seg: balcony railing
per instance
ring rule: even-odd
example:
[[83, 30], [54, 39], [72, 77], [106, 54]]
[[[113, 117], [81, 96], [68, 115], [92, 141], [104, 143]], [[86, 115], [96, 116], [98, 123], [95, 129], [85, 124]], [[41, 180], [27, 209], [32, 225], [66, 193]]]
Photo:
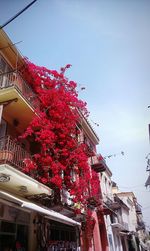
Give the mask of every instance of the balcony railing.
[[8, 73], [4, 73], [0, 74], [0, 89], [9, 88], [7, 87], [12, 87], [14, 86], [21, 94], [29, 103], [35, 109], [39, 107], [39, 101], [37, 97], [37, 96], [27, 84], [23, 79], [19, 73], [17, 72], [10, 72]]
[[140, 230], [145, 229], [145, 224], [143, 220], [138, 220], [137, 223], [137, 230]]
[[31, 159], [31, 157], [29, 153], [25, 150], [18, 144], [12, 139], [11, 138], [10, 136], [5, 136], [7, 137], [0, 138], [0, 164], [9, 164], [12, 166], [13, 166], [19, 170], [23, 171], [22, 170], [25, 166], [24, 160], [27, 159]]
[[100, 156], [102, 155], [94, 155], [96, 156], [92, 156], [91, 159], [91, 165], [93, 169], [97, 172], [102, 172], [106, 170], [106, 165], [105, 160]]
[[128, 232], [129, 230], [128, 224], [124, 222], [120, 223], [121, 222], [113, 222], [115, 223], [111, 223], [111, 226], [125, 232]]
[[105, 203], [107, 206], [111, 207], [114, 202], [113, 202], [112, 198], [111, 198], [106, 195], [102, 197], [104, 198], [103, 199]]
[[138, 214], [142, 214], [142, 210], [140, 205], [138, 204], [135, 205], [136, 213]]

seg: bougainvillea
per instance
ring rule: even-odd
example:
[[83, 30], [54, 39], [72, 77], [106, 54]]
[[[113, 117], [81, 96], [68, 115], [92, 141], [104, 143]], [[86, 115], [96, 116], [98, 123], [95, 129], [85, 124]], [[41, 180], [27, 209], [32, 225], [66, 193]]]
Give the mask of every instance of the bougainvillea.
[[29, 137], [37, 145], [39, 150], [34, 154], [32, 160], [26, 159], [24, 171], [36, 179], [54, 189], [59, 190], [65, 188], [70, 194], [74, 202], [81, 207], [75, 208], [79, 212], [83, 206], [86, 210], [88, 206], [88, 199], [91, 198], [98, 199], [99, 187], [99, 181], [97, 173], [91, 170], [88, 161], [87, 146], [82, 142], [78, 142], [77, 138], [80, 132], [77, 126], [80, 119], [80, 112], [85, 116], [88, 114], [85, 103], [78, 99], [78, 95], [76, 89], [77, 84], [73, 81], [69, 81], [65, 76], [65, 70], [71, 66], [69, 64], [58, 72], [54, 70], [49, 70], [46, 68], [37, 66], [27, 61], [26, 77], [37, 96], [40, 101], [40, 106], [37, 111], [37, 115], [30, 124], [22, 137], [25, 138]]
[[90, 210], [88, 208], [86, 216], [86, 221], [85, 230], [87, 241], [88, 246], [91, 246], [92, 245], [91, 241], [93, 236], [93, 232], [96, 221], [95, 220], [92, 216], [92, 214]]

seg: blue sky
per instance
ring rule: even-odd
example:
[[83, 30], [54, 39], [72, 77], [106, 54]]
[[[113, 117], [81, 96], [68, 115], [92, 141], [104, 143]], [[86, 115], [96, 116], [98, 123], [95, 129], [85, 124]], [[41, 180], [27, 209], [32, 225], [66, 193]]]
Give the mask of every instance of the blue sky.
[[[133, 191], [137, 197], [139, 202], [143, 207], [144, 218], [147, 224], [150, 225], [150, 191], [147, 191], [144, 186], [147, 177], [146, 168], [146, 155], [150, 152], [150, 148], [148, 136], [148, 125], [150, 122], [150, 111], [147, 107], [150, 103], [149, 92], [150, 94], [150, 57], [150, 0], [144, 0], [74, 0], [38, 0], [34, 5], [6, 27], [5, 30], [14, 42], [23, 41], [17, 46], [23, 55], [27, 57], [36, 64], [43, 65], [51, 69], [57, 69], [69, 63], [72, 64], [72, 68], [67, 72], [68, 77], [79, 83], [79, 90], [82, 85], [87, 88], [83, 91], [79, 91], [79, 96], [83, 99], [87, 101], [90, 114], [89, 120], [100, 138], [100, 144], [97, 149], [105, 156], [125, 151], [125, 156], [120, 155], [107, 159], [107, 163], [113, 174], [113, 179], [118, 183], [120, 190], [127, 191]], [[27, 0], [6, 0], [1, 2], [0, 15], [0, 24], [2, 24], [17, 12], [31, 2]], [[99, 123], [99, 127], [95, 126], [92, 121]]]

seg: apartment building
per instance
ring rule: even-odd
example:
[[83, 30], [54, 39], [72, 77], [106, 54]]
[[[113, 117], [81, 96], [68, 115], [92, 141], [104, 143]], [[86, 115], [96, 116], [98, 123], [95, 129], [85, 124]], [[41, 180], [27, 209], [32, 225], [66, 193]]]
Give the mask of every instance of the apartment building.
[[136, 198], [133, 192], [120, 192], [115, 183], [113, 188], [116, 196], [119, 197], [120, 201], [121, 199], [125, 205], [129, 208], [129, 212], [127, 220], [127, 230], [126, 235], [127, 233], [128, 250], [134, 250], [139, 251], [141, 247], [140, 246], [140, 241], [145, 239], [145, 233], [146, 235], [145, 229], [145, 225], [143, 219], [142, 210], [140, 204], [138, 203]]
[[[73, 209], [75, 205], [73, 203], [70, 195], [68, 191], [63, 188], [60, 192], [59, 202], [55, 197], [53, 189], [38, 181], [33, 177], [24, 173], [23, 170], [27, 159], [32, 159], [32, 155], [36, 153], [38, 146], [32, 140], [22, 139], [18, 141], [18, 136], [23, 133], [34, 117], [38, 116], [36, 111], [40, 104], [38, 97], [24, 79], [24, 75], [21, 74], [25, 64], [24, 60], [5, 32], [1, 29], [0, 34], [0, 250], [23, 250], [28, 251], [41, 250], [71, 250], [94, 251], [107, 251], [108, 244], [102, 205], [93, 205], [93, 202], [89, 202], [89, 207], [92, 212], [92, 216], [95, 220], [92, 238], [92, 245], [88, 247], [87, 240], [82, 222], [84, 217], [84, 211], [80, 216], [76, 216]], [[80, 134], [78, 134], [78, 140], [85, 143], [88, 147], [89, 151], [89, 162], [92, 169], [98, 173], [105, 169], [105, 162], [99, 158], [96, 152], [96, 146], [99, 142], [99, 139], [87, 120], [81, 113], [78, 123], [80, 130]], [[101, 197], [101, 189], [98, 196]]]
[[[36, 146], [29, 141], [23, 140], [18, 143], [17, 137], [24, 131], [32, 119], [37, 115], [35, 111], [39, 103], [38, 98], [29, 85], [25, 81], [21, 75], [20, 72], [25, 63], [23, 59], [4, 31], [0, 30], [0, 35], [0, 93], [0, 119], [1, 123], [0, 128], [0, 250], [11, 249], [15, 248], [18, 250], [37, 250], [37, 246], [41, 251], [49, 245], [57, 246], [66, 245], [70, 248], [77, 250], [80, 245], [79, 229], [82, 224], [73, 219], [73, 211], [65, 209], [60, 213], [58, 207], [57, 210], [44, 207], [40, 204], [46, 205], [53, 197], [53, 190], [22, 172], [25, 165], [25, 159], [32, 158], [31, 156], [35, 151]], [[51, 240], [48, 239], [48, 233], [51, 234]]]
[[[92, 197], [90, 202], [89, 200], [89, 208], [91, 209], [92, 213], [92, 217], [94, 218], [95, 222], [93, 233], [92, 243], [91, 247], [88, 246], [88, 242], [86, 234], [84, 231], [81, 231], [81, 250], [86, 251], [93, 251], [97, 250], [102, 251], [107, 251], [107, 239], [105, 226], [104, 219], [102, 212], [102, 209], [100, 209], [101, 215], [100, 213], [100, 217], [97, 212], [99, 212], [99, 205], [97, 205], [93, 199]], [[96, 173], [100, 173], [101, 170], [105, 168], [105, 163], [103, 163], [99, 157], [99, 156], [96, 151], [96, 146], [99, 142], [99, 139], [89, 123], [81, 114], [80, 116], [80, 120], [78, 126], [80, 130], [80, 134], [78, 135], [79, 141], [79, 142], [83, 142], [87, 144], [88, 146], [89, 152], [89, 156], [88, 163], [89, 161], [89, 166], [91, 166], [91, 170], [93, 169]], [[101, 188], [99, 191], [99, 196], [101, 199]], [[100, 227], [100, 222], [102, 222], [102, 223]]]
[[139, 244], [140, 240], [146, 239], [145, 238], [145, 233], [146, 235], [145, 228], [145, 224], [143, 220], [142, 209], [141, 205], [137, 202], [137, 198], [135, 196], [133, 192], [121, 192], [117, 194], [128, 206], [130, 210], [129, 211], [129, 231], [132, 233], [132, 237], [133, 241], [135, 244], [136, 249], [139, 250]]
[[138, 202], [133, 192], [120, 192], [118, 187], [116, 183], [111, 181], [112, 173], [110, 170], [106, 164], [105, 170], [101, 174], [101, 186], [103, 201], [103, 208], [106, 227], [107, 233], [107, 237], [109, 245], [109, 251], [130, 251], [132, 250], [137, 251], [141, 250], [140, 247], [140, 241], [145, 240], [145, 225], [143, 219], [141, 207]]
[[112, 251], [127, 251], [128, 249], [126, 231], [128, 231], [128, 221], [129, 209], [125, 203], [124, 204], [122, 200], [120, 200], [118, 196], [113, 194], [113, 188], [112, 190], [113, 182], [111, 181], [112, 173], [108, 167], [107, 165], [105, 170], [101, 175], [101, 185], [103, 198], [103, 202], [105, 210], [104, 210], [107, 233], [109, 244], [109, 250]]
[[103, 198], [102, 191], [103, 193], [102, 187], [103, 183], [102, 182], [102, 175], [105, 171], [107, 167], [106, 163], [101, 154], [97, 154], [96, 156], [92, 156], [91, 159], [91, 165], [94, 170], [98, 173], [99, 173], [99, 177], [100, 183], [99, 187], [100, 189], [100, 193], [101, 205], [97, 208], [97, 212], [99, 227], [100, 234], [101, 246], [103, 251], [108, 251], [109, 249], [108, 237], [107, 232], [107, 226], [105, 220], [105, 216], [107, 213], [107, 209], [108, 209], [104, 203], [103, 202]]

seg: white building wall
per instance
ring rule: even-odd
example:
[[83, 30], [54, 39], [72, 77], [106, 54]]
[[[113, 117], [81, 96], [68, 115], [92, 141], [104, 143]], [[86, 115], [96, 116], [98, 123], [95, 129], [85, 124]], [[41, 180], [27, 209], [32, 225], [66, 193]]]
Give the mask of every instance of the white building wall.
[[[107, 216], [104, 216], [106, 226], [107, 234], [109, 245], [109, 251], [123, 251], [122, 247], [121, 240], [118, 230], [114, 229], [111, 224], [111, 220], [110, 215], [105, 215]], [[113, 200], [112, 185], [111, 180], [111, 176], [108, 171], [107, 173], [106, 171], [102, 173], [101, 178], [101, 188], [103, 197], [103, 201], [106, 202], [108, 198], [109, 199]]]
[[122, 224], [127, 230], [129, 227], [129, 213], [128, 209], [126, 209], [122, 208]]
[[105, 201], [107, 200], [107, 197], [111, 199], [113, 198], [112, 189], [112, 185], [111, 180], [109, 176], [106, 172], [103, 172], [102, 176], [101, 177], [101, 185], [104, 202]]
[[113, 231], [114, 241], [115, 245], [114, 243], [114, 250], [117, 251], [123, 251], [122, 245], [119, 233], [119, 231], [115, 229]]
[[109, 246], [109, 250], [111, 251], [115, 251], [115, 247], [114, 249], [115, 246], [113, 232], [112, 230], [110, 216], [108, 215], [103, 218], [105, 218], [106, 228], [108, 238]]
[[122, 193], [122, 195], [120, 194], [118, 194], [119, 198], [123, 200], [123, 201], [129, 208], [129, 214], [128, 218], [129, 218], [128, 222], [129, 226], [129, 231], [133, 231], [136, 232], [137, 223], [137, 219], [135, 207], [134, 205], [132, 193], [130, 194], [131, 193], [126, 193], [126, 196], [125, 193]]

